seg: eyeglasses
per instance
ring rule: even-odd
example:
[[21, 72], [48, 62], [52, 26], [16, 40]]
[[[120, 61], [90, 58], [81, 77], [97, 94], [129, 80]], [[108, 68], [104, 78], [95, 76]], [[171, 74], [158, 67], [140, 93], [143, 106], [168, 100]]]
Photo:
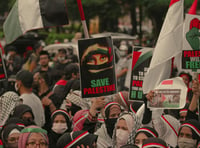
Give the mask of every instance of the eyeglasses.
[[26, 144], [31, 148], [33, 148], [37, 147], [38, 144], [40, 148], [46, 148], [47, 145], [49, 145], [45, 142], [40, 142], [38, 143], [34, 142], [30, 142]]

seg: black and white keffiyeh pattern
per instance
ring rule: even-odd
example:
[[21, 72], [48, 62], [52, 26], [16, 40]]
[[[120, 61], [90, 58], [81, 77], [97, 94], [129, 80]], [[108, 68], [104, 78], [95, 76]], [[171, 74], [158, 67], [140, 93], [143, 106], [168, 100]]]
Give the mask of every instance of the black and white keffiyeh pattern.
[[12, 91], [7, 91], [9, 92], [5, 92], [1, 97], [0, 95], [0, 126], [4, 125], [4, 124], [9, 117], [11, 113], [15, 107], [16, 106], [20, 104], [20, 99], [18, 94]]

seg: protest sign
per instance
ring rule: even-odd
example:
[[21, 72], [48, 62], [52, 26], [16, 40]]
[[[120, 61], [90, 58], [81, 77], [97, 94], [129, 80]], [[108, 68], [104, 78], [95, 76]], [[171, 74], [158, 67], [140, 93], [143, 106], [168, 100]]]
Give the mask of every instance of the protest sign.
[[146, 48], [140, 47], [142, 48], [134, 48], [133, 52], [132, 69], [131, 79], [129, 96], [129, 100], [137, 100], [141, 101], [143, 96], [142, 86], [143, 84], [143, 80], [146, 72], [147, 72], [152, 56], [152, 54], [153, 48]]
[[104, 96], [108, 95], [115, 94], [117, 89], [116, 86], [116, 80], [115, 69], [114, 60], [113, 47], [111, 37], [100, 37], [102, 38], [83, 39], [78, 41], [79, 55], [80, 70], [81, 82], [81, 90], [82, 98], [86, 98]]
[[199, 37], [200, 35], [199, 31], [200, 25], [199, 26], [200, 20], [200, 16], [196, 15], [186, 14], [185, 22], [184, 27], [184, 34], [183, 43], [182, 60], [182, 69], [187, 70], [199, 72], [200, 70], [200, 41]]
[[161, 82], [159, 86], [155, 88], [154, 92], [154, 96], [151, 102], [148, 102], [148, 107], [152, 108], [156, 108], [173, 109], [179, 109], [184, 107], [186, 102], [187, 94], [187, 88], [182, 79], [182, 78], [179, 77], [175, 77], [177, 78], [167, 79]]

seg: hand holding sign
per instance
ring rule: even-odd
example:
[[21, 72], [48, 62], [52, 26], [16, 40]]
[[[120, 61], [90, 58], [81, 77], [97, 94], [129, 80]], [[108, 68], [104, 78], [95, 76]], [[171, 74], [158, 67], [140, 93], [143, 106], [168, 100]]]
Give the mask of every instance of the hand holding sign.
[[193, 95], [195, 95], [199, 97], [200, 95], [200, 86], [198, 80], [193, 80], [192, 85], [192, 89]]

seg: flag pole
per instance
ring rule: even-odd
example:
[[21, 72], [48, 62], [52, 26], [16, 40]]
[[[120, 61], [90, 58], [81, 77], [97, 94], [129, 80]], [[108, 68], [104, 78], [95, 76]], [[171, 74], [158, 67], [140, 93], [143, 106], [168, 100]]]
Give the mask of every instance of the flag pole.
[[85, 38], [89, 38], [88, 28], [87, 27], [84, 13], [82, 5], [81, 0], [77, 0], [78, 8], [79, 6], [79, 11], [81, 19], [81, 20], [83, 27]]

